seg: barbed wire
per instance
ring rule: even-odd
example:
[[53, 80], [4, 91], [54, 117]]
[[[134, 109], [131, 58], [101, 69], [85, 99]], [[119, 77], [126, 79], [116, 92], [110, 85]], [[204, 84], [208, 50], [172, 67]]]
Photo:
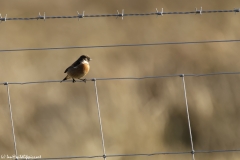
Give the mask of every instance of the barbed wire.
[[132, 44], [120, 44], [104, 45], [86, 46], [74, 46], [62, 47], [58, 47], [40, 48], [29, 48], [11, 49], [0, 49], [0, 52], [10, 52], [25, 51], [29, 51], [46, 50], [56, 50], [69, 49], [94, 48], [103, 48], [120, 47], [125, 47], [142, 46], [147, 46], [164, 45], [171, 45], [188, 44], [194, 44], [211, 43], [227, 43], [236, 42], [240, 42], [240, 39], [237, 39], [233, 40], [210, 40], [198, 41], [194, 41], [176, 42], [158, 42], [150, 43]]
[[[167, 75], [153, 76], [135, 77], [124, 77], [106, 78], [94, 78], [86, 79], [86, 81], [96, 81], [94, 80], [101, 81], [118, 80], [135, 80], [152, 79], [163, 78], [178, 77], [182, 77], [184, 75], [186, 77], [198, 77], [209, 76], [226, 75], [236, 75], [240, 74], [240, 72], [218, 72], [214, 73], [198, 74], [175, 74]], [[63, 80], [44, 80], [42, 81], [38, 81], [20, 82], [0, 82], [0, 85], [24, 85], [31, 84], [48, 83], [58, 83], [62, 81]], [[72, 80], [65, 80], [67, 81], [63, 81], [62, 83], [72, 83]], [[82, 82], [84, 81], [76, 80], [76, 82]]]
[[0, 13], [0, 21], [17, 20], [36, 20], [43, 19], [44, 21], [47, 19], [66, 19], [77, 18], [78, 20], [82, 18], [91, 18], [96, 17], [94, 18], [105, 17], [117, 17], [115, 18], [121, 17], [123, 20], [123, 17], [136, 16], [148, 16], [159, 15], [163, 16], [164, 15], [189, 14], [194, 14], [213, 13], [226, 13], [233, 12], [235, 13], [240, 12], [240, 8], [235, 8], [231, 10], [202, 10], [202, 6], [199, 10], [196, 8], [195, 7], [195, 11], [189, 11], [181, 12], [177, 11], [167, 12], [163, 12], [163, 7], [160, 13], [156, 7], [156, 12], [144, 13], [124, 13], [124, 9], [123, 8], [121, 14], [117, 9], [117, 13], [115, 14], [97, 14], [85, 15], [85, 10], [81, 15], [77, 10], [77, 15], [73, 16], [46, 16], [45, 11], [43, 15], [39, 12], [39, 15], [37, 17], [21, 18], [7, 18], [7, 13], [3, 18]]

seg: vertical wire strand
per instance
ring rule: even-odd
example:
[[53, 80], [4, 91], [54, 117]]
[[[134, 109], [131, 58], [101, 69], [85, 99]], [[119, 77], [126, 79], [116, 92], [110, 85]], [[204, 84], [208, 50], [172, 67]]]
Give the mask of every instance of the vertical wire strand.
[[104, 141], [103, 129], [102, 124], [101, 117], [99, 104], [98, 93], [97, 88], [96, 79], [92, 79], [94, 80], [95, 91], [96, 95], [96, 100], [98, 112], [99, 121], [100, 127], [101, 136], [102, 140], [103, 155], [104, 160], [106, 160], [105, 144]]
[[188, 120], [188, 124], [190, 137], [192, 152], [191, 150], [192, 155], [192, 159], [195, 160], [194, 152], [195, 154], [193, 143], [192, 136], [191, 127], [189, 113], [188, 107], [188, 103], [186, 91], [186, 87], [185, 83], [184, 74], [181, 75], [183, 84], [184, 94], [186, 106], [187, 116]]
[[10, 116], [12, 128], [12, 133], [13, 137], [14, 145], [15, 156], [17, 157], [17, 147], [15, 135], [14, 126], [12, 113], [11, 102], [10, 96], [9, 85], [7, 81], [5, 84], [7, 87], [8, 101], [10, 113]]

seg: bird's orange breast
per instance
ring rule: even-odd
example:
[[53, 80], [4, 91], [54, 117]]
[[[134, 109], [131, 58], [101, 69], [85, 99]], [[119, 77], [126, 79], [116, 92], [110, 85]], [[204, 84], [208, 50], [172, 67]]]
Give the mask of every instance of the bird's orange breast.
[[89, 72], [90, 68], [89, 64], [85, 63], [81, 63], [83, 64], [78, 65], [80, 66], [69, 68], [67, 72], [70, 77], [75, 78], [80, 78], [84, 76]]
[[90, 68], [89, 64], [84, 63], [84, 64], [81, 65], [82, 70], [84, 75], [88, 73], [90, 69]]

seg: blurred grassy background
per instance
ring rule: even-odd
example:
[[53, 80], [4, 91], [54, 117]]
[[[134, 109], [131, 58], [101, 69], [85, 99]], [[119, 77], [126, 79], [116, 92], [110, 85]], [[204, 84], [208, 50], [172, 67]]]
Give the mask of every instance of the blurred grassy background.
[[[134, 77], [164, 75], [168, 74], [226, 72], [239, 71], [239, 43], [218, 43], [210, 44], [173, 45], [140, 47], [131, 47], [80, 49], [45, 51], [0, 52], [0, 82], [55, 80], [61, 80], [66, 75], [62, 72], [82, 54], [87, 54], [93, 59], [90, 72], [85, 78]], [[8, 21], [0, 23], [0, 49], [30, 48], [118, 44], [148, 43], [155, 42], [236, 39], [240, 38], [239, 21], [239, 14], [229, 13], [218, 13], [216, 14], [190, 15], [173, 15], [138, 17], [108, 18], [63, 19], [24, 21]], [[101, 81], [97, 81], [106, 149], [107, 154], [150, 153], [154, 152], [191, 151], [183, 90], [181, 78], [168, 78], [164, 79]], [[10, 85], [10, 90], [18, 153], [22, 155], [40, 155], [44, 157], [53, 157], [87, 155], [102, 155], [102, 150], [93, 82], [85, 83], [56, 83], [21, 85]], [[240, 148], [240, 98], [239, 75], [223, 75], [208, 77], [187, 77], [186, 82], [192, 131], [195, 150], [206, 150], [235, 149]], [[165, 11], [192, 11], [202, 6], [204, 10], [213, 10], [232, 9], [240, 6], [240, 0], [191, 1], [187, 0], [176, 1], [162, 0], [131, 0], [77, 1], [73, 0], [63, 1], [56, 0], [46, 1], [6, 1], [0, 0], [0, 13], [9, 17], [37, 17], [39, 12], [46, 12], [46, 16], [71, 15], [77, 15], [76, 11], [82, 12], [84, 10], [86, 14], [113, 14], [124, 9], [126, 13], [141, 13], [154, 12], [157, 7], [159, 11], [163, 7]], [[0, 90], [0, 114], [1, 118], [0, 137], [0, 155], [6, 154], [10, 155], [14, 154], [7, 98], [6, 86], [1, 85]], [[207, 159], [239, 159], [240, 153], [215, 153], [211, 154], [196, 154], [196, 160]], [[191, 159], [191, 155], [160, 155], [147, 158], [150, 159], [162, 158], [167, 160], [180, 159]], [[144, 159], [147, 157], [117, 157], [116, 159]]]

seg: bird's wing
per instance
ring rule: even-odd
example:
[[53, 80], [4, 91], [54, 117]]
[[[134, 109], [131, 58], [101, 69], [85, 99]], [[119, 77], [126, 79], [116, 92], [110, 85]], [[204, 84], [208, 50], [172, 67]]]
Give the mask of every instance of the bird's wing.
[[81, 64], [79, 60], [80, 59], [77, 60], [70, 66], [66, 69], [64, 73], [66, 73], [67, 72], [69, 68], [73, 68], [77, 67]]
[[63, 72], [66, 73], [68, 71], [69, 67]]
[[79, 59], [77, 60], [69, 67], [73, 67], [73, 68], [77, 67], [81, 64]]

